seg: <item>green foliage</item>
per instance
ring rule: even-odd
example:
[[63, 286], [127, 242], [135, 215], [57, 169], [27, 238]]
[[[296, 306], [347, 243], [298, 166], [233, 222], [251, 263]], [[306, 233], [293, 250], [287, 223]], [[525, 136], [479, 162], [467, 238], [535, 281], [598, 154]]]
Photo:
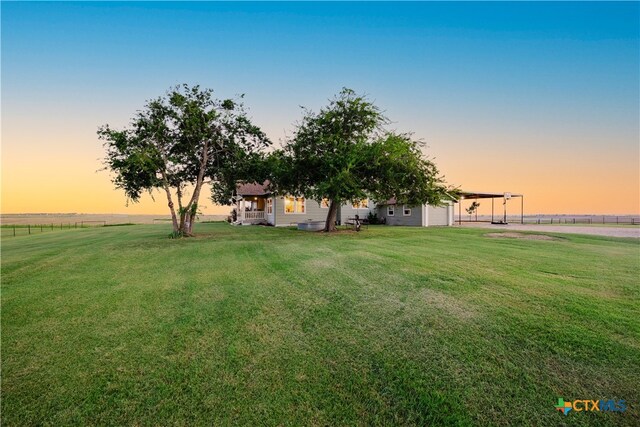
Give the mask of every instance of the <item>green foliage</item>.
[[178, 239], [184, 237], [184, 232], [180, 230], [174, 230], [167, 236], [171, 239]]
[[468, 214], [471, 215], [477, 211], [480, 205], [481, 204], [476, 201], [473, 201], [471, 205], [469, 207], [465, 209]]
[[369, 145], [364, 158], [368, 175], [364, 180], [367, 192], [377, 201], [384, 201], [394, 197], [400, 203], [411, 205], [420, 205], [426, 203], [439, 206], [447, 195], [447, 188], [434, 162], [425, 156], [422, 151], [424, 144], [411, 138], [411, 134], [400, 134], [389, 132], [374, 141]]
[[180, 207], [178, 211], [181, 217], [185, 216], [187, 215], [194, 220], [198, 219], [199, 215], [202, 215], [202, 212], [198, 210], [198, 206], [196, 202], [189, 207], [190, 208], [184, 207]]
[[[181, 219], [180, 224], [185, 226], [184, 233], [190, 234], [190, 216], [195, 216], [201, 187], [206, 179], [212, 185], [214, 202], [228, 204], [236, 181], [243, 177], [252, 161], [260, 157], [256, 153], [270, 144], [265, 134], [250, 121], [240, 100], [219, 100], [214, 98], [212, 90], [182, 85], [170, 89], [166, 95], [147, 102], [142, 110], [135, 114], [129, 126], [121, 131], [106, 125], [99, 128], [98, 135], [104, 142], [106, 151], [105, 167], [112, 172], [115, 187], [123, 190], [129, 201], [137, 202], [143, 193], [161, 189], [165, 190], [172, 215], [174, 211], [171, 193], [176, 195]], [[186, 189], [192, 189], [192, 197], [183, 199]]]
[[373, 225], [380, 224], [382, 223], [379, 218], [376, 212], [372, 211], [371, 210], [368, 214], [367, 219], [369, 223]]
[[410, 134], [400, 134], [383, 129], [387, 121], [380, 109], [366, 98], [349, 89], [343, 89], [328, 105], [317, 113], [307, 110], [292, 139], [283, 148], [272, 153], [267, 160], [274, 189], [282, 193], [304, 195], [319, 202], [325, 198], [341, 204], [347, 201], [352, 202], [366, 198], [383, 201], [393, 197], [406, 204], [440, 203], [445, 194], [446, 189], [434, 163], [423, 155], [421, 143], [412, 139]]

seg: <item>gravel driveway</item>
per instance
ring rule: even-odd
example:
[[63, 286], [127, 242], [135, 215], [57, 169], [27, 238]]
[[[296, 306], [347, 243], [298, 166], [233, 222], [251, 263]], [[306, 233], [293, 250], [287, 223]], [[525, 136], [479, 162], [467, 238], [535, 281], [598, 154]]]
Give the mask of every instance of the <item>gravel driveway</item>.
[[486, 223], [469, 223], [461, 225], [464, 227], [485, 228], [494, 230], [515, 231], [526, 231], [549, 232], [560, 233], [583, 234], [603, 236], [622, 237], [640, 238], [640, 227], [609, 227], [587, 226], [541, 225], [533, 224], [520, 224], [494, 225]]

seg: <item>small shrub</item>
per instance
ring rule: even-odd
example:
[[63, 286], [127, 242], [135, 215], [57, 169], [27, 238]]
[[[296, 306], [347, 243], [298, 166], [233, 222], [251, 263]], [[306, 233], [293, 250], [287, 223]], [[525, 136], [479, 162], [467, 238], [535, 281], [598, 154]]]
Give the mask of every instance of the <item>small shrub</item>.
[[378, 218], [377, 213], [373, 212], [369, 212], [369, 213], [367, 217], [368, 222], [373, 225], [380, 224], [382, 223], [380, 219]]

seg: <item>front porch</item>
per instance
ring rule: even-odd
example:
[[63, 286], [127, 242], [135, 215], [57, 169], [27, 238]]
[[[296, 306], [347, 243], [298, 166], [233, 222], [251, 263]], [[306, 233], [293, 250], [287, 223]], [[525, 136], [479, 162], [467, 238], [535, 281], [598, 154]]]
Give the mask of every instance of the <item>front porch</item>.
[[242, 198], [237, 201], [237, 222], [244, 225], [259, 224], [267, 223], [267, 215], [265, 209], [267, 202], [267, 197], [251, 196]]

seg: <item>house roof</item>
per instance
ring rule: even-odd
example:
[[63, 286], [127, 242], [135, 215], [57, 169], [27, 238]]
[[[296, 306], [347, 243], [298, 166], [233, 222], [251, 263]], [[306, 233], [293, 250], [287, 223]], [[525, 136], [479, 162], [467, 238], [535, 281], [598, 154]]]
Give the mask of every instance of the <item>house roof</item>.
[[256, 183], [250, 183], [238, 184], [236, 188], [236, 193], [241, 196], [260, 196], [272, 193], [268, 188], [269, 184], [270, 184], [268, 180], [262, 184]]
[[[378, 204], [380, 205], [394, 205], [398, 204], [398, 202], [396, 198], [391, 198], [386, 201], [381, 203]], [[454, 197], [448, 193], [444, 193], [447, 195], [443, 198], [446, 199], [452, 200], [456, 201], [455, 197]]]

